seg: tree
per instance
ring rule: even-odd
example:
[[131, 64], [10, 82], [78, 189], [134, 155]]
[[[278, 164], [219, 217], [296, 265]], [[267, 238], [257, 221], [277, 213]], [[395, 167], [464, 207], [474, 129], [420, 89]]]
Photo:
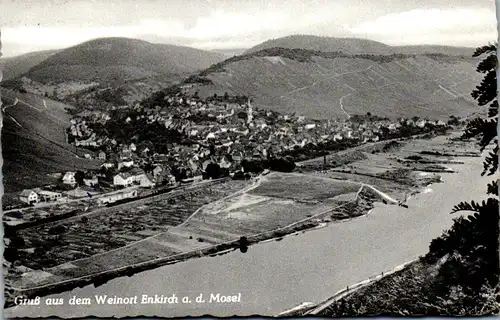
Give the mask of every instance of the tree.
[[450, 116], [448, 121], [447, 122], [448, 125], [457, 126], [461, 123], [460, 122], [458, 118], [456, 116], [452, 115], [453, 116]]
[[25, 241], [24, 238], [18, 235], [14, 235], [10, 240], [11, 240], [10, 245], [12, 247], [19, 248], [24, 246], [25, 245]]
[[221, 169], [219, 165], [215, 163], [209, 163], [206, 168], [205, 172], [208, 177], [214, 179], [216, 179], [220, 177], [221, 175]]
[[78, 170], [77, 172], [76, 170], [75, 176], [75, 180], [78, 185], [83, 185], [84, 183], [84, 181], [85, 175], [83, 171]]
[[[477, 72], [485, 74], [482, 81], [471, 94], [473, 98], [477, 101], [479, 106], [488, 108], [488, 118], [477, 118], [468, 123], [465, 130], [464, 138], [469, 139], [473, 137], [480, 137], [479, 146], [482, 153], [488, 146], [493, 145], [493, 150], [488, 153], [485, 158], [483, 164], [483, 171], [481, 175], [485, 175], [491, 176], [498, 172], [498, 163], [499, 147], [497, 134], [498, 122], [497, 77], [496, 70], [498, 65], [497, 54], [497, 44], [480, 47], [476, 50], [473, 56], [476, 57], [487, 55], [478, 65]], [[495, 257], [489, 256], [485, 257], [491, 264], [491, 271], [496, 274], [496, 281], [498, 281], [499, 270], [498, 251], [499, 216], [498, 193], [498, 181], [495, 180], [487, 185], [487, 192], [489, 199], [480, 204], [472, 202], [470, 203], [462, 202], [454, 208], [453, 212], [457, 212], [463, 210], [469, 210], [475, 212], [474, 215], [469, 216], [468, 219], [473, 221], [471, 227], [479, 228], [478, 231], [482, 236], [485, 253], [494, 255]]]
[[172, 174], [175, 178], [177, 182], [178, 182], [184, 179], [187, 179], [187, 173], [186, 169], [182, 167], [180, 168], [176, 166], [173, 166], [172, 169]]
[[[498, 181], [493, 181], [487, 185], [488, 199], [478, 203], [473, 201], [460, 203], [453, 208], [452, 213], [463, 211], [472, 211], [469, 216], [456, 218], [452, 228], [437, 239], [432, 240], [427, 257], [434, 261], [448, 253], [450, 257], [441, 268], [439, 274], [442, 285], [441, 290], [449, 291], [452, 286], [462, 286], [467, 294], [479, 297], [483, 286], [496, 287], [499, 282], [499, 261], [498, 256], [499, 222]], [[467, 139], [475, 137], [479, 138], [479, 146], [482, 153], [488, 146], [493, 145], [493, 151], [489, 152], [484, 159], [482, 175], [492, 175], [498, 173], [498, 140], [497, 135], [498, 113], [496, 67], [497, 69], [496, 45], [488, 45], [476, 49], [473, 57], [486, 56], [478, 65], [477, 72], [485, 74], [482, 81], [471, 94], [481, 107], [488, 107], [488, 118], [476, 118], [468, 123], [462, 138]]]
[[247, 113], [244, 111], [240, 111], [239, 113], [238, 111], [237, 117], [240, 119], [247, 120]]
[[284, 172], [292, 172], [295, 168], [295, 164], [292, 157], [287, 157], [285, 158], [274, 158], [270, 160], [269, 166], [271, 170], [279, 171]]
[[18, 258], [18, 249], [15, 247], [9, 247], [4, 249], [4, 258], [6, 261], [13, 262], [17, 260]]
[[388, 139], [390, 135], [390, 129], [385, 126], [381, 126], [380, 128], [380, 132], [382, 136], [380, 137], [383, 139]]

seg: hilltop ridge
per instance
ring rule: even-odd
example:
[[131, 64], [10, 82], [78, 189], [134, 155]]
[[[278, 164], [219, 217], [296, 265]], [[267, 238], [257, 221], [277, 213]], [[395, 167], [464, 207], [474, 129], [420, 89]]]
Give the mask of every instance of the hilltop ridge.
[[380, 55], [403, 54], [440, 54], [464, 56], [472, 56], [475, 48], [435, 45], [420, 45], [392, 46], [373, 40], [357, 38], [345, 38], [308, 35], [292, 35], [266, 41], [247, 50], [243, 53], [251, 53], [270, 48], [277, 47], [292, 49], [303, 49], [315, 51], [330, 52], [335, 52], [340, 51], [346, 54], [367, 54]]
[[163, 44], [155, 44], [141, 40], [126, 38], [98, 38], [57, 52], [29, 70], [24, 76], [42, 83], [72, 81], [89, 81], [126, 80], [143, 78], [163, 74], [179, 74], [188, 73], [205, 68], [224, 59], [222, 54], [187, 47]]
[[0, 58], [0, 68], [3, 73], [3, 80], [7, 80], [16, 78], [29, 71], [33, 67], [39, 64], [51, 56], [60, 51], [58, 50], [48, 50], [42, 51], [33, 52], [13, 57]]

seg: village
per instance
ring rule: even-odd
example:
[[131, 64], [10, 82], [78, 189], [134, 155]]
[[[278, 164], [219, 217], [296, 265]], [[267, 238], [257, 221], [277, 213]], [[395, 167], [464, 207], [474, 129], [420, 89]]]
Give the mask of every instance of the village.
[[[59, 184], [40, 188], [23, 190], [18, 197], [24, 206], [46, 207], [83, 199], [94, 206], [105, 206], [113, 203], [154, 193], [155, 189], [175, 188], [181, 184], [196, 183], [202, 180], [229, 177], [236, 179], [247, 179], [267, 168], [274, 159], [287, 159], [283, 162], [275, 162], [270, 168], [280, 171], [292, 171], [296, 162], [324, 155], [331, 151], [381, 140], [444, 129], [459, 120], [450, 118], [448, 123], [417, 118], [392, 121], [368, 114], [344, 120], [314, 120], [292, 114], [283, 114], [253, 107], [249, 98], [245, 101], [239, 97], [216, 96], [204, 99], [180, 91], [161, 96], [155, 101], [149, 101], [129, 107], [113, 108], [108, 111], [83, 111], [73, 118], [67, 132], [67, 140], [77, 148], [86, 149], [85, 158], [101, 161], [100, 169], [92, 171], [76, 170], [59, 174]], [[22, 221], [37, 219], [24, 215]], [[6, 220], [16, 220], [12, 216]]]

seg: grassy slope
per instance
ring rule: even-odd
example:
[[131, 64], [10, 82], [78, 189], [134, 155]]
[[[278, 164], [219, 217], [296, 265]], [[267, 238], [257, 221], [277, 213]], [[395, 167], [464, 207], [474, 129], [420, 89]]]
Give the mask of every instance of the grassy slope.
[[225, 93], [243, 95], [247, 95], [253, 98], [257, 106], [270, 108], [283, 112], [294, 112], [315, 118], [345, 117], [346, 113], [351, 114], [371, 112], [380, 116], [396, 117], [417, 115], [446, 119], [452, 114], [459, 115], [468, 114], [472, 103], [468, 89], [479, 81], [475, 71], [476, 59], [464, 57], [444, 57], [423, 55], [388, 58], [384, 61], [376, 57], [360, 56], [314, 57], [307, 59], [290, 59], [290, 54], [281, 55], [270, 51], [267, 57], [260, 54], [229, 60], [202, 73], [214, 83], [198, 88], [201, 96]]
[[[39, 186], [54, 181], [46, 174], [77, 168], [94, 168], [99, 164], [95, 162], [75, 157], [74, 148], [65, 142], [64, 130], [69, 126], [69, 116], [64, 109], [71, 107], [60, 103], [33, 95], [23, 94], [2, 90], [2, 99], [4, 107], [10, 105], [15, 97], [23, 101], [12, 107], [7, 107], [3, 115], [2, 142], [4, 187], [7, 193], [18, 191], [24, 188]], [[47, 108], [42, 104], [45, 99]]]
[[220, 54], [186, 47], [161, 44], [154, 44], [140, 40], [124, 38], [102, 38], [89, 41], [61, 51], [32, 68], [27, 74], [29, 78], [44, 83], [48, 82], [105, 80], [142, 78], [161, 74], [190, 72], [208, 67], [212, 64], [223, 60], [224, 56]]

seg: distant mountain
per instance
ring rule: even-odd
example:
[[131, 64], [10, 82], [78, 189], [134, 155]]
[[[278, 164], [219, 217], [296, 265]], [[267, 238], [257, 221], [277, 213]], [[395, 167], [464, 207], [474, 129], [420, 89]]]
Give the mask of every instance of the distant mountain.
[[93, 40], [59, 51], [30, 69], [24, 76], [41, 83], [74, 81], [89, 82], [93, 81], [102, 82], [117, 80], [127, 80], [143, 78], [165, 74], [181, 74], [190, 73], [207, 67], [224, 59], [224, 55], [217, 53], [186, 47], [163, 44], [155, 44], [140, 40], [125, 38], [102, 38]]
[[3, 80], [7, 80], [11, 79], [16, 78], [29, 71], [33, 67], [37, 65], [45, 60], [59, 51], [60, 50], [48, 50], [46, 51], [41, 51], [29, 53], [18, 56], [6, 58], [0, 58], [0, 69], [2, 69], [3, 75]]
[[375, 115], [393, 118], [419, 116], [446, 119], [451, 115], [467, 115], [476, 105], [470, 96], [470, 92], [481, 80], [481, 75], [476, 72], [478, 60], [469, 56], [458, 57], [439, 54], [408, 54], [380, 55], [314, 51], [302, 49], [271, 48], [227, 59], [185, 80], [186, 87], [193, 86], [188, 90], [197, 91], [202, 98], [215, 94], [221, 95], [225, 93], [250, 96], [256, 106], [287, 113], [294, 112], [314, 118], [335, 118], [370, 112]]
[[242, 48], [235, 48], [231, 49], [215, 49], [210, 51], [218, 53], [225, 55], [227, 57], [232, 57], [234, 56], [243, 54], [248, 49]]
[[[99, 163], [76, 156], [75, 147], [66, 143], [65, 132], [66, 128], [70, 126], [70, 117], [67, 111], [73, 107], [49, 99], [30, 94], [23, 94], [1, 88], [3, 123], [1, 138], [3, 159], [3, 173], [5, 193], [17, 192], [23, 188], [38, 187], [48, 183], [54, 183], [55, 179], [47, 174], [61, 171], [88, 168], [98, 168]], [[78, 149], [79, 156], [83, 156], [84, 150]]]
[[326, 37], [307, 35], [293, 35], [275, 39], [269, 40], [262, 43], [249, 49], [244, 53], [251, 53], [270, 48], [277, 47], [293, 49], [303, 49], [315, 51], [330, 52], [336, 52], [340, 51], [347, 54], [374, 54], [379, 55], [392, 54], [393, 52], [391, 47], [385, 44], [376, 41], [356, 38], [348, 38]]
[[336, 52], [340, 51], [347, 54], [370, 54], [379, 55], [402, 54], [440, 54], [464, 56], [472, 56], [475, 48], [429, 45], [397, 46], [390, 46], [377, 41], [355, 38], [348, 38], [326, 37], [307, 35], [293, 35], [290, 36], [269, 40], [262, 43], [249, 49], [244, 53], [251, 53], [270, 48], [277, 47], [296, 49], [302, 49], [326, 52]]

